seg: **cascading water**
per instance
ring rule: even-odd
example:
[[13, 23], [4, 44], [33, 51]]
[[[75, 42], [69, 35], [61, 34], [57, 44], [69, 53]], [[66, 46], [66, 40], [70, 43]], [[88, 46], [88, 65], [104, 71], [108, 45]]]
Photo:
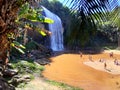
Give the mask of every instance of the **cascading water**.
[[53, 32], [52, 33], [51, 38], [50, 36], [51, 49], [54, 51], [62, 51], [64, 49], [63, 42], [63, 29], [61, 20], [58, 16], [51, 12], [49, 10], [42, 6], [43, 9], [46, 17], [50, 18], [54, 20], [54, 23], [53, 24], [49, 24], [49, 31]]

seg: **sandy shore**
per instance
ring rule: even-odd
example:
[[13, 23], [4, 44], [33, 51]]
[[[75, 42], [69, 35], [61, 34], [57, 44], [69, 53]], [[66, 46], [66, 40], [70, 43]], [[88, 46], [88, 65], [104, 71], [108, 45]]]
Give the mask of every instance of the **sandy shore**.
[[113, 52], [115, 54], [120, 54], [120, 51], [118, 50], [104, 50], [104, 53], [108, 53]]
[[[119, 52], [114, 51], [113, 57], [110, 57], [109, 54], [112, 51], [103, 52], [105, 53], [88, 55], [87, 54], [83, 55], [82, 59], [79, 54], [64, 54], [51, 58], [51, 59], [53, 62], [49, 65], [46, 66], [46, 69], [43, 74], [45, 77], [49, 79], [58, 81], [66, 83], [70, 85], [83, 88], [85, 90], [120, 90], [120, 66], [114, 64], [114, 61], [115, 59], [120, 60], [120, 52], [118, 51]], [[107, 65], [105, 69], [104, 67], [104, 62], [99, 62], [100, 59], [104, 59]], [[89, 60], [90, 55], [92, 58], [93, 62]]]
[[[107, 72], [113, 74], [117, 74], [115, 75], [120, 74], [120, 61], [119, 56], [115, 56], [117, 55], [115, 54], [120, 55], [120, 51], [116, 50], [105, 50], [103, 53], [104, 56], [104, 53], [108, 54], [108, 57], [109, 55], [112, 51], [113, 55], [114, 56], [110, 58], [110, 57], [107, 58], [107, 57], [103, 58], [101, 57], [100, 59], [100, 57], [96, 60], [94, 62], [90, 61], [84, 62], [84, 64], [89, 66], [95, 69]], [[116, 65], [115, 60], [117, 60], [117, 64]], [[105, 68], [105, 64], [106, 62], [106, 66]], [[100, 60], [101, 58], [101, 62]]]
[[107, 68], [104, 67], [105, 63], [103, 62], [98, 61], [90, 62], [92, 61], [84, 62], [84, 64], [89, 66], [97, 70], [99, 70], [113, 74], [117, 74], [115, 75], [120, 74], [120, 65], [118, 65], [114, 64], [114, 61], [111, 61], [107, 60], [105, 61], [107, 66], [105, 67]]

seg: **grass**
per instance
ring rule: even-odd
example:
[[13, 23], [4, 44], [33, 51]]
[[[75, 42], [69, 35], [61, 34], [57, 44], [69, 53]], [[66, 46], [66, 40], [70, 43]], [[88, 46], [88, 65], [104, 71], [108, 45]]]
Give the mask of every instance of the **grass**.
[[27, 83], [25, 82], [21, 83], [16, 87], [19, 88], [24, 88], [25, 87]]
[[84, 90], [77, 87], [74, 87], [61, 82], [57, 82], [52, 80], [46, 80], [47, 83], [48, 81], [48, 83], [58, 87], [64, 88], [62, 89], [67, 90]]
[[20, 74], [30, 73], [30, 74], [40, 71], [41, 73], [44, 69], [44, 66], [40, 65], [37, 64], [30, 60], [27, 61], [23, 60], [19, 60], [12, 62], [13, 69], [14, 68], [18, 69], [18, 70]]

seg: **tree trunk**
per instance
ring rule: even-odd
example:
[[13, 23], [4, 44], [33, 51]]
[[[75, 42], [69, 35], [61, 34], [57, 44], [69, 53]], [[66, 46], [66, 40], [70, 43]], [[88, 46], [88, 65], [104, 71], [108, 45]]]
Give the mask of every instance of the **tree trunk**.
[[8, 54], [10, 47], [9, 49], [10, 45], [10, 44], [6, 35], [5, 34], [3, 35], [4, 34], [0, 35], [0, 66], [4, 68], [3, 69], [4, 71], [6, 64], [8, 63], [8, 59], [7, 52]]
[[10, 41], [7, 35], [10, 33], [14, 33], [16, 28], [17, 28], [17, 26], [15, 22], [16, 16], [17, 18], [17, 13], [20, 7], [23, 3], [25, 3], [26, 0], [0, 0], [0, 63], [3, 68], [4, 71], [6, 65], [8, 61], [8, 57], [10, 56], [6, 55], [9, 53], [10, 49]]
[[8, 61], [8, 57], [7, 53], [8, 55], [10, 48], [10, 42], [11, 44], [10, 40], [11, 41], [7, 36], [9, 33], [13, 33], [14, 35], [15, 31], [15, 28], [16, 30], [17, 26], [15, 22], [15, 19], [16, 21], [18, 11], [21, 6], [22, 5], [26, 2], [32, 3], [34, 0], [0, 0], [0, 62], [2, 62], [1, 64], [4, 68], [5, 70], [5, 65], [6, 65]]

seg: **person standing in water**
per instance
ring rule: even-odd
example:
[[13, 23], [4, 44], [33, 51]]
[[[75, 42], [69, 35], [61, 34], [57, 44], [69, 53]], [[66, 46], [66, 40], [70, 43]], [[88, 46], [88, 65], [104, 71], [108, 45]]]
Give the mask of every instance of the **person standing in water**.
[[113, 57], [113, 53], [112, 51], [109, 55], [112, 59]]
[[83, 52], [79, 51], [80, 56], [82, 59], [82, 53]]
[[108, 68], [107, 67], [106, 61], [104, 64], [104, 69]]

